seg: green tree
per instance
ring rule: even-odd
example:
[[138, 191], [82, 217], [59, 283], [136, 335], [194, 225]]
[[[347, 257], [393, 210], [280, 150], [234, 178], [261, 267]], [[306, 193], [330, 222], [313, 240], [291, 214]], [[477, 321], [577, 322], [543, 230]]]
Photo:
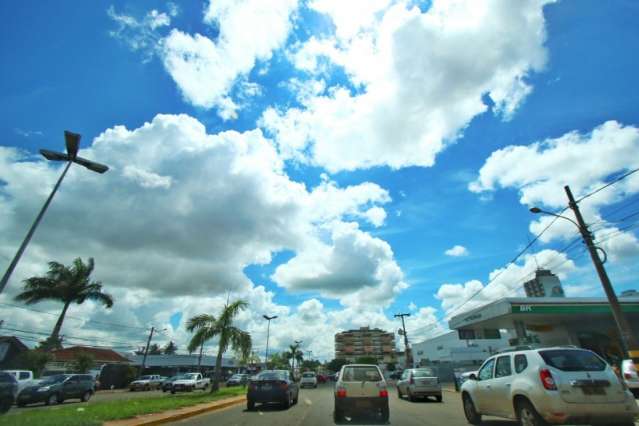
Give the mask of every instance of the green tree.
[[82, 373], [82, 374], [86, 373], [93, 367], [95, 363], [95, 359], [92, 355], [88, 353], [84, 353], [80, 352], [75, 358], [73, 366], [73, 370], [77, 373]]
[[51, 334], [44, 344], [44, 349], [61, 348], [61, 342], [59, 336], [66, 313], [71, 303], [81, 304], [88, 300], [93, 300], [103, 304], [110, 309], [113, 304], [113, 297], [106, 293], [102, 292], [102, 282], [89, 280], [94, 268], [94, 259], [89, 257], [88, 264], [84, 263], [81, 258], [76, 258], [70, 268], [55, 261], [49, 262], [49, 270], [44, 277], [31, 277], [24, 281], [24, 291], [14, 298], [29, 305], [46, 300], [58, 301], [63, 303], [63, 308], [60, 314]]
[[317, 360], [304, 360], [301, 365], [302, 368], [307, 370], [316, 371], [320, 367], [321, 363]]
[[44, 369], [47, 363], [53, 359], [50, 353], [42, 351], [43, 350], [34, 349], [23, 352], [19, 355], [17, 363], [19, 369], [29, 370], [33, 371], [35, 377], [39, 377]]
[[187, 330], [194, 333], [189, 343], [188, 348], [189, 352], [194, 352], [202, 343], [218, 336], [218, 351], [216, 359], [215, 378], [211, 389], [211, 393], [217, 391], [222, 377], [222, 356], [230, 346], [235, 351], [241, 352], [242, 356], [247, 358], [250, 354], [252, 347], [252, 342], [250, 334], [234, 326], [233, 325], [233, 319], [241, 311], [247, 308], [248, 303], [242, 300], [238, 300], [225, 306], [222, 312], [218, 317], [208, 314], [203, 314], [192, 317], [187, 323]]
[[282, 353], [273, 353], [269, 355], [268, 365], [267, 369], [286, 369], [290, 368], [289, 359]]
[[326, 364], [327, 369], [330, 371], [336, 372], [340, 371], [342, 366], [350, 363], [349, 362], [349, 361], [345, 359], [333, 359]]
[[163, 353], [167, 355], [172, 355], [176, 353], [178, 348], [173, 341], [170, 341], [163, 349]]
[[162, 350], [159, 345], [154, 343], [150, 345], [148, 351], [148, 355], [160, 355], [162, 354]]
[[360, 357], [356, 358], [355, 363], [360, 364], [372, 364], [377, 365], [378, 361], [375, 357], [367, 356], [362, 356], [364, 357]]

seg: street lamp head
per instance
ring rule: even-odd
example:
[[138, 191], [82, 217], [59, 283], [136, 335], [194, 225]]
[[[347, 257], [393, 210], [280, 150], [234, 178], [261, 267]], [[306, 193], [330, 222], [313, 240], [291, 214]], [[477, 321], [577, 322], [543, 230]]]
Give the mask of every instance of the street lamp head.
[[106, 172], [109, 168], [108, 166], [85, 159], [81, 157], [76, 156], [73, 160], [74, 162], [83, 166], [90, 170], [101, 174]]
[[40, 149], [40, 153], [48, 160], [53, 161], [69, 161], [70, 159], [68, 155], [60, 152], [43, 149]]
[[536, 207], [532, 207], [531, 209], [530, 207], [530, 212], [535, 214], [542, 213], [542, 210], [540, 208]]
[[79, 148], [79, 143], [81, 138], [80, 134], [75, 133], [65, 130], [64, 132], [66, 145], [67, 153], [73, 161], [77, 155]]
[[268, 321], [273, 320], [271, 319], [275, 319], [278, 317], [276, 316], [270, 316], [270, 317], [264, 314], [263, 317], [265, 319]]

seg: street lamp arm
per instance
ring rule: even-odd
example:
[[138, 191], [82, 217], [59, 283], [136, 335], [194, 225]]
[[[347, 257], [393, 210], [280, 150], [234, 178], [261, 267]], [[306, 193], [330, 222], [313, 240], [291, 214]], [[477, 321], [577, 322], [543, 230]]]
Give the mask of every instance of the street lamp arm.
[[539, 213], [548, 215], [567, 220], [574, 224], [578, 229], [581, 229], [579, 225], [573, 220], [567, 217], [561, 215], [546, 211], [536, 207], [533, 207], [529, 210], [534, 214], [539, 214]]

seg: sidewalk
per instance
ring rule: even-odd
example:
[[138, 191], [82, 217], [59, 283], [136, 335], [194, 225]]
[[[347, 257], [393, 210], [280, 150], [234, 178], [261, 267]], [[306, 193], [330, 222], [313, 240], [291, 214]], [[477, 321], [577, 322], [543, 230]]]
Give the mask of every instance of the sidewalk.
[[233, 397], [211, 402], [183, 408], [164, 412], [144, 415], [129, 419], [105, 422], [103, 426], [149, 426], [170, 423], [204, 413], [223, 409], [229, 407], [242, 404], [246, 401], [246, 397], [242, 394], [241, 396]]

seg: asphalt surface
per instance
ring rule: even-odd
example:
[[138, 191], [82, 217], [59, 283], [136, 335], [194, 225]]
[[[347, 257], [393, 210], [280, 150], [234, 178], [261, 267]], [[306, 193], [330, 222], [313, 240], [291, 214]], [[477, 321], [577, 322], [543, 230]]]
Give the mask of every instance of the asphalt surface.
[[[99, 391], [91, 397], [90, 403], [118, 400], [145, 398], [162, 395], [162, 391], [141, 391], [131, 392], [127, 390], [105, 391]], [[49, 409], [53, 407], [57, 407], [71, 405], [76, 405], [80, 407], [88, 404], [81, 402], [79, 398], [73, 398], [75, 399], [65, 400], [62, 405], [58, 404], [58, 405], [47, 406], [42, 403], [25, 406], [19, 408], [14, 405], [7, 414], [14, 414], [22, 412], [26, 410], [39, 409]]]
[[[268, 426], [291, 426], [295, 425], [314, 426], [322, 426], [335, 424], [333, 420], [333, 384], [326, 384], [314, 389], [300, 389], [299, 403], [286, 410], [282, 409], [276, 406], [267, 406], [257, 405], [254, 411], [246, 411], [246, 405], [232, 407], [208, 414], [202, 415], [181, 421], [175, 424], [198, 426], [211, 425], [215, 424], [229, 426], [251, 425]], [[429, 426], [467, 426], [463, 411], [459, 394], [452, 392], [443, 392], [443, 403], [438, 403], [433, 400], [426, 402], [411, 402], [405, 399], [398, 399], [395, 388], [390, 388], [391, 393], [389, 397], [390, 409], [390, 420], [388, 424], [413, 426]], [[358, 425], [381, 424], [378, 419], [361, 417], [344, 420], [341, 425]], [[514, 426], [518, 423], [502, 420], [492, 420], [486, 417], [485, 426]]]

